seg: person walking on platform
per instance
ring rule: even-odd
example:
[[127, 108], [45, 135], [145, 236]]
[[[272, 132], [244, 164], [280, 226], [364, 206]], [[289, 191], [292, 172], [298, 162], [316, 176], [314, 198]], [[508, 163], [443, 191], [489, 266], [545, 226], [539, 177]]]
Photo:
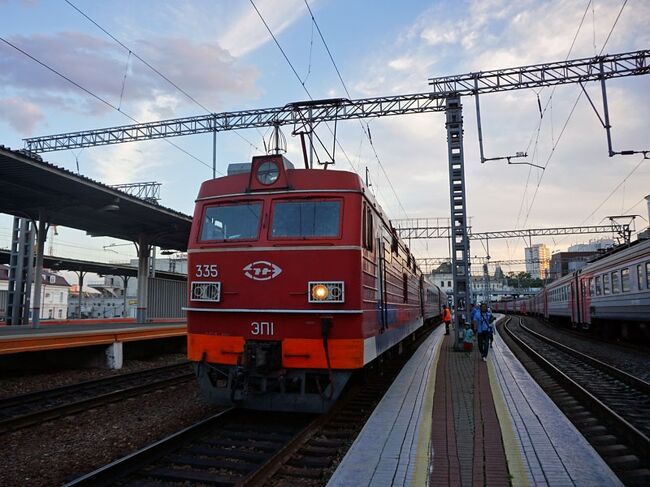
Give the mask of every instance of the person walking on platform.
[[494, 317], [488, 309], [486, 304], [482, 303], [478, 312], [473, 315], [473, 323], [477, 333], [478, 339], [478, 344], [481, 355], [484, 362], [487, 361], [487, 357], [490, 344], [490, 331]]
[[445, 324], [445, 335], [449, 335], [449, 332], [451, 320], [451, 313], [449, 308], [447, 305], [443, 305], [442, 319]]

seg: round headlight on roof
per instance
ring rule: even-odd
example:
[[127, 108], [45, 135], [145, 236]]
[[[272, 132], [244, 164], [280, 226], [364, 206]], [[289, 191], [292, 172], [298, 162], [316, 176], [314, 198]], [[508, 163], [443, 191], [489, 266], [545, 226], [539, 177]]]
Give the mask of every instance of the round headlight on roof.
[[279, 176], [279, 168], [275, 162], [268, 161], [261, 164], [258, 168], [257, 172], [256, 177], [259, 182], [264, 185], [268, 185], [272, 184], [276, 182]]

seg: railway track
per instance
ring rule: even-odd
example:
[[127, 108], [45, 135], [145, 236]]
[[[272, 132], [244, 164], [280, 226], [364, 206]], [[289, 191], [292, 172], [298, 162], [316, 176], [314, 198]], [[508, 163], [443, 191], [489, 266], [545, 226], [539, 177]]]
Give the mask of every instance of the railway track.
[[324, 485], [333, 471], [336, 461], [343, 456], [383, 395], [408, 359], [428, 333], [423, 333], [408, 352], [395, 356], [381, 367], [377, 366], [356, 379], [329, 413], [320, 416], [294, 413], [274, 413], [236, 409], [228, 409], [71, 482], [66, 487], [114, 485], [128, 486], [159, 485], [207, 485], [230, 486], [272, 485], [277, 486]]
[[170, 386], [193, 379], [194, 374], [188, 362], [165, 366], [96, 380], [88, 381], [56, 388], [0, 399], [0, 433], [15, 430], [112, 402], [139, 395], [154, 390]]
[[648, 462], [650, 455], [650, 384], [640, 379], [526, 328], [523, 317], [513, 326], [509, 321], [503, 325], [504, 337], [511, 348], [537, 381], [563, 412], [583, 434], [613, 470], [626, 485], [650, 485], [650, 466]]

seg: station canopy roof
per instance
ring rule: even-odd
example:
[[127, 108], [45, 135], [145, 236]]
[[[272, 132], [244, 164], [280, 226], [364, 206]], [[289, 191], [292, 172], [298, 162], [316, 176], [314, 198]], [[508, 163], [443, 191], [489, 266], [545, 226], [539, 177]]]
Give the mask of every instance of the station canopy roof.
[[[45, 255], [43, 260], [44, 264], [44, 268], [52, 270], [81, 271], [95, 273], [103, 276], [109, 275], [133, 277], [137, 277], [138, 271], [137, 267], [126, 264], [105, 263], [50, 256]], [[156, 277], [167, 279], [183, 281], [187, 279], [186, 275], [180, 273], [156, 270]], [[10, 264], [10, 251], [6, 249], [0, 249], [0, 264]]]
[[166, 249], [186, 251], [192, 220], [190, 216], [128, 194], [124, 192], [41, 160], [38, 155], [12, 150], [0, 145], [0, 212], [38, 220], [40, 212], [44, 212], [49, 223], [82, 230], [93, 236], [107, 236], [137, 242], [141, 236], [146, 238], [150, 244]]

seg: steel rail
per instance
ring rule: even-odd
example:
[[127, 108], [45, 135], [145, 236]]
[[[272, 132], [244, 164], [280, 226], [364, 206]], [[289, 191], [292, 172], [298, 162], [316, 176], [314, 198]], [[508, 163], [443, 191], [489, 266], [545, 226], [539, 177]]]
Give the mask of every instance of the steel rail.
[[[195, 376], [191, 370], [187, 372], [146, 383], [127, 387], [122, 386], [118, 389], [78, 400], [71, 401], [18, 415], [6, 417], [0, 420], [0, 433], [19, 429], [53, 419], [83, 411], [91, 408], [149, 392], [164, 387], [169, 387], [189, 380]], [[0, 400], [0, 411], [39, 401], [45, 401], [49, 398], [78, 393], [88, 388], [109, 386], [113, 382], [119, 384], [130, 380], [143, 379], [161, 372], [188, 367], [188, 363], [159, 367], [159, 368], [79, 383], [48, 390], [29, 393]]]
[[136, 471], [146, 463], [152, 461], [169, 452], [184, 442], [223, 422], [236, 408], [229, 408], [195, 424], [181, 430], [171, 435], [102, 467], [65, 484], [64, 487], [80, 487], [84, 486], [95, 487], [110, 485], [116, 480]]
[[518, 325], [527, 332], [539, 339], [573, 356], [614, 377], [646, 394], [650, 394], [650, 383], [642, 379], [577, 350], [572, 348], [531, 329], [522, 323]]
[[[583, 401], [591, 406], [601, 417], [615, 425], [628, 441], [632, 444], [648, 458], [650, 454], [650, 439], [642, 432], [583, 387], [571, 378], [529, 345], [524, 340], [517, 336], [515, 332], [508, 327], [508, 323], [504, 323], [503, 328], [509, 337], [545, 371], [560, 383]], [[520, 325], [524, 320], [520, 317]]]

